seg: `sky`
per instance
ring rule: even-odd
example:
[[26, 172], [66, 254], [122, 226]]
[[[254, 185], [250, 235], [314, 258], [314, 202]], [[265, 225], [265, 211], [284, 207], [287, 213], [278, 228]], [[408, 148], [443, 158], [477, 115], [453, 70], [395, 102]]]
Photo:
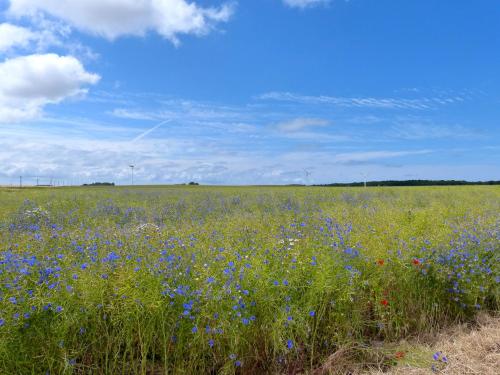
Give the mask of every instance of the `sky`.
[[76, 184], [103, 181], [130, 185], [133, 171], [136, 184], [167, 184], [194, 181], [204, 184], [308, 184], [393, 179], [439, 179], [500, 180], [500, 5], [498, 0], [238, 0], [0, 0], [0, 184], [18, 184], [21, 175], [25, 184], [45, 183]]

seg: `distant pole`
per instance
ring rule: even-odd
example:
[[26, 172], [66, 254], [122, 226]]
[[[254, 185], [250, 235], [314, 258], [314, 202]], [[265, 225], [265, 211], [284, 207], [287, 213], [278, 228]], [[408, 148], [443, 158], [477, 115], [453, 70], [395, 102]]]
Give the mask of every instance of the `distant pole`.
[[128, 166], [131, 168], [131, 173], [132, 187], [134, 184], [134, 170], [135, 166], [133, 165]]
[[19, 187], [22, 188], [22, 176], [21, 177], [20, 175], [19, 180], [20, 178]]

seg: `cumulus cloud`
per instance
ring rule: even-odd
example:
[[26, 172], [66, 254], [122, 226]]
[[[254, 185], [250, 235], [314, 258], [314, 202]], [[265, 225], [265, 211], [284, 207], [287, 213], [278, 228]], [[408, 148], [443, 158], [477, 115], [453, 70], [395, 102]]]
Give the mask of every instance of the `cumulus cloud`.
[[294, 132], [306, 129], [305, 128], [326, 126], [328, 123], [328, 121], [322, 119], [316, 118], [297, 118], [292, 120], [280, 123], [277, 127], [280, 131], [287, 132]]
[[38, 117], [45, 105], [58, 103], [67, 98], [83, 95], [87, 92], [85, 85], [95, 84], [101, 79], [98, 75], [87, 72], [80, 62], [72, 56], [60, 56], [56, 54], [36, 54], [8, 59], [0, 64], [0, 75], [2, 79], [0, 83], [0, 122], [5, 122], [25, 120]]
[[0, 53], [8, 51], [14, 48], [24, 48], [28, 46], [32, 40], [37, 39], [36, 34], [30, 30], [26, 28], [18, 26], [8, 23], [0, 23]]
[[290, 7], [301, 8], [311, 7], [325, 4], [330, 2], [330, 0], [283, 0], [283, 1], [286, 5]]
[[62, 20], [82, 31], [112, 39], [125, 35], [132, 35], [141, 36], [150, 31], [154, 31], [173, 42], [178, 43], [177, 34], [189, 34], [202, 35], [208, 33], [217, 23], [227, 21], [232, 15], [234, 6], [230, 2], [218, 7], [202, 7], [193, 2], [189, 2], [185, 0], [10, 0], [9, 14], [16, 16], [24, 16], [33, 17], [40, 13], [45, 13]]

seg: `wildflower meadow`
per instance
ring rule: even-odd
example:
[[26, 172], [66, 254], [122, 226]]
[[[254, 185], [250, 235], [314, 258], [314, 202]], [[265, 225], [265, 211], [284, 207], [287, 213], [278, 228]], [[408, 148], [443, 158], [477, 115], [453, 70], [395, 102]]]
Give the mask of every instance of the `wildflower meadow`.
[[[351, 360], [369, 363], [373, 341], [393, 342], [417, 334], [431, 333], [457, 322], [472, 319], [479, 311], [497, 314], [500, 300], [500, 188], [493, 186], [398, 188], [234, 187], [173, 186], [169, 187], [1, 188], [0, 195], [0, 374], [220, 374], [311, 373], [323, 365], [330, 355], [350, 347]], [[387, 367], [405, 355], [397, 351], [381, 359]], [[434, 359], [445, 367], [446, 353], [436, 353]]]

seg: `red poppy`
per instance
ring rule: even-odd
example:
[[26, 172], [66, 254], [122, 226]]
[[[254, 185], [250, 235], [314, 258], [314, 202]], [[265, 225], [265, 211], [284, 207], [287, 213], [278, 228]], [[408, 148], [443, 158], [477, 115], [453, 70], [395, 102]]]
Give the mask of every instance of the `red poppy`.
[[382, 301], [381, 299], [381, 303], [383, 306], [387, 306], [389, 303], [387, 299], [383, 299]]
[[379, 259], [378, 261], [377, 259], [377, 264], [381, 266], [383, 266], [385, 262], [383, 259]]
[[413, 260], [413, 264], [416, 265], [420, 265], [421, 263], [419, 259], [415, 258]]

